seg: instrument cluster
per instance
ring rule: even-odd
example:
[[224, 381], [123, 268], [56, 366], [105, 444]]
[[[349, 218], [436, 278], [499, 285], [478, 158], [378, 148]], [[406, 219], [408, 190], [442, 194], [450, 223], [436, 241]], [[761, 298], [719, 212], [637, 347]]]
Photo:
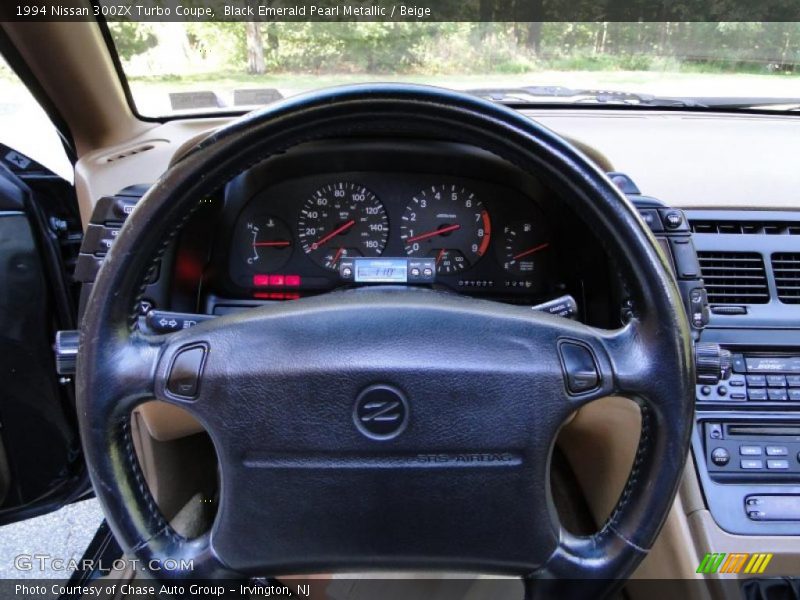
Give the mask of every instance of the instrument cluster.
[[435, 270], [432, 285], [470, 294], [501, 296], [520, 301], [541, 297], [558, 290], [558, 283], [551, 278], [555, 243], [545, 215], [534, 201], [513, 188], [489, 181], [455, 176], [368, 171], [294, 177], [256, 191], [247, 199], [233, 198], [225, 204], [240, 207], [229, 241], [228, 277], [236, 289], [258, 297], [287, 299], [359, 283], [343, 275], [343, 264], [352, 265], [354, 259], [409, 259], [384, 261], [394, 267], [418, 258]]

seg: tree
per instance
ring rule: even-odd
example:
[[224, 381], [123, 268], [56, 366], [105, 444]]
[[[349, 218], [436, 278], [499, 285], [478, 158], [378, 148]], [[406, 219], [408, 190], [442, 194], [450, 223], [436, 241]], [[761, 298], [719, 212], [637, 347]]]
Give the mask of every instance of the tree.
[[247, 59], [247, 72], [250, 74], [264, 74], [266, 71], [266, 66], [264, 53], [263, 40], [259, 22], [245, 22], [245, 28]]
[[158, 41], [148, 25], [140, 22], [119, 21], [115, 22], [108, 22], [108, 27], [112, 34], [117, 53], [121, 60], [126, 61], [130, 60], [132, 57], [145, 52], [156, 45]]

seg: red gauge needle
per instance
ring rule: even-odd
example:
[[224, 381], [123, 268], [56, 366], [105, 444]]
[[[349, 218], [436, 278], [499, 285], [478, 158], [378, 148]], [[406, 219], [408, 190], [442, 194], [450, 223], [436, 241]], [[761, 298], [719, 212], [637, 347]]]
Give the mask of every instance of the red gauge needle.
[[514, 261], [521, 258], [537, 252], [546, 248], [549, 247], [549, 243], [544, 243], [539, 245], [522, 252], [512, 257]]
[[257, 242], [253, 243], [253, 247], [286, 247], [290, 245], [290, 241], [270, 241], [268, 242]]
[[355, 224], [355, 220], [351, 219], [342, 225], [331, 232], [324, 236], [316, 242], [311, 244], [311, 249], [315, 250], [335, 236], [350, 228]]
[[343, 252], [344, 248], [343, 247], [339, 247], [333, 258], [330, 265], [334, 266], [336, 265]]
[[445, 249], [443, 247], [438, 254], [436, 259], [435, 264], [438, 265], [443, 257], [445, 253]]
[[439, 229], [414, 236], [410, 238], [406, 239], [406, 243], [411, 243], [425, 239], [435, 236], [440, 235], [454, 231], [460, 229], [460, 224], [453, 224]]

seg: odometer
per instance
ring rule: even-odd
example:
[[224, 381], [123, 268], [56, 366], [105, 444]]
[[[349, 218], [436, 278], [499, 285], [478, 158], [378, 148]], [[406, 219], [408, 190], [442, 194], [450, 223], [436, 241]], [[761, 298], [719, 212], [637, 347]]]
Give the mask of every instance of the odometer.
[[382, 254], [387, 242], [389, 227], [385, 208], [375, 194], [363, 186], [348, 182], [337, 182], [319, 188], [304, 202], [298, 221], [298, 238], [305, 253], [318, 265], [331, 270], [337, 270], [342, 257], [374, 257]]
[[448, 274], [462, 271], [471, 266], [485, 254], [489, 246], [491, 233], [491, 224], [489, 214], [474, 193], [463, 187], [453, 184], [440, 184], [422, 190], [412, 197], [401, 219], [400, 231], [407, 256], [434, 257], [438, 274]]

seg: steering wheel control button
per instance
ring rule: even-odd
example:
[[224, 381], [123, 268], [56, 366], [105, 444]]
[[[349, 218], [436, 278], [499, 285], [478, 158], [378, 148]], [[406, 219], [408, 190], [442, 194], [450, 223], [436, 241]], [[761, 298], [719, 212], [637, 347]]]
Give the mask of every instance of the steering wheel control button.
[[563, 341], [559, 345], [559, 350], [569, 392], [573, 394], [581, 394], [596, 389], [600, 382], [600, 374], [594, 356], [586, 346], [576, 343]]
[[168, 391], [174, 395], [186, 398], [194, 398], [197, 394], [198, 386], [206, 355], [206, 348], [202, 346], [192, 346], [179, 351], [173, 361], [166, 386]]
[[718, 447], [713, 450], [711, 454], [711, 459], [713, 463], [717, 466], [723, 467], [729, 463], [730, 459], [730, 455], [728, 451], [724, 448]]
[[359, 431], [368, 438], [376, 440], [390, 440], [401, 434], [407, 426], [409, 414], [408, 403], [404, 395], [395, 387], [383, 384], [377, 384], [364, 389], [357, 397], [353, 413], [353, 420]]

